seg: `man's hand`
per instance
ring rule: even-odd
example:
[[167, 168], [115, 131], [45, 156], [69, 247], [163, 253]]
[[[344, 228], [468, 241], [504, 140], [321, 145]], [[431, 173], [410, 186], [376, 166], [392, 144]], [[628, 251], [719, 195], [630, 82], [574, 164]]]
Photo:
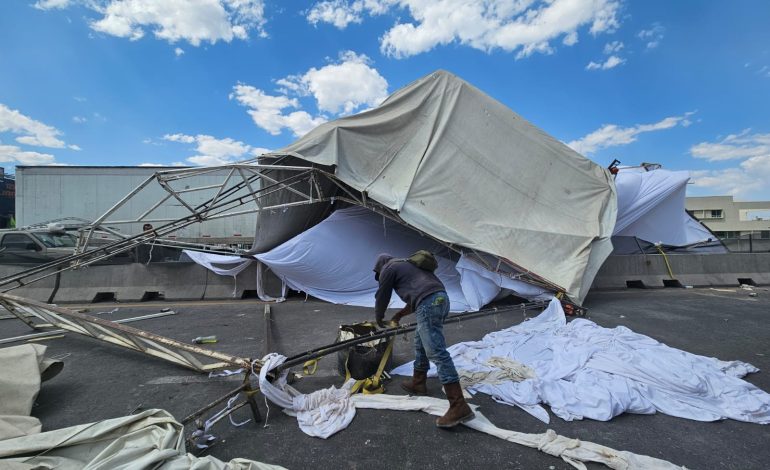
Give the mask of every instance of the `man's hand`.
[[406, 306], [403, 308], [395, 314], [394, 315], [391, 321], [397, 325], [399, 324], [402, 317], [408, 315], [412, 313], [410, 307]]

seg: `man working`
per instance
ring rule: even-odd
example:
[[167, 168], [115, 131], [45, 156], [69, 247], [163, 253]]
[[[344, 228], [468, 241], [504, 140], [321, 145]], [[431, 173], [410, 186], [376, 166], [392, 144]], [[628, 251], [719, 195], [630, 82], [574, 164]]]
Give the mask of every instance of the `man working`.
[[379, 286], [376, 296], [375, 313], [378, 325], [384, 327], [384, 315], [390, 301], [393, 289], [407, 306], [395, 315], [392, 320], [397, 323], [402, 316], [414, 312], [417, 320], [417, 327], [414, 340], [415, 356], [413, 378], [401, 384], [402, 388], [413, 395], [427, 395], [426, 381], [430, 360], [437, 366], [439, 378], [443, 386], [450, 406], [446, 414], [436, 420], [436, 425], [445, 429], [472, 419], [476, 416], [464, 399], [457, 372], [450, 355], [447, 351], [443, 331], [443, 323], [449, 312], [449, 299], [444, 286], [432, 270], [422, 269], [406, 259], [396, 259], [388, 254], [380, 254], [377, 259], [374, 270]]

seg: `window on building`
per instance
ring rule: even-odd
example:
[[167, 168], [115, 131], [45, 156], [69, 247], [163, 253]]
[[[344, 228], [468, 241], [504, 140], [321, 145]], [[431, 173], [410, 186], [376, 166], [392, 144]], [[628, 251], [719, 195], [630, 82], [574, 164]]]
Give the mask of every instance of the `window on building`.
[[720, 239], [736, 239], [741, 237], [742, 232], [738, 231], [715, 231], [714, 234]]
[[719, 219], [723, 218], [723, 213], [722, 209], [712, 209], [710, 210], [705, 210], [704, 213], [704, 218], [709, 219]]
[[770, 230], [762, 230], [764, 231], [760, 231], [760, 238], [763, 239], [770, 239]]

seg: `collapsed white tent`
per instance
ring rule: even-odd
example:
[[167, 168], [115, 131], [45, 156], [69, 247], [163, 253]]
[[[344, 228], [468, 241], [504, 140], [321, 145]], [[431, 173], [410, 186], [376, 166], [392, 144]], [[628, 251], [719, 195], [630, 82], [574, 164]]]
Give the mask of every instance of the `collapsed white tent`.
[[648, 171], [644, 168], [621, 168], [615, 179], [617, 193], [618, 213], [612, 240], [616, 254], [638, 253], [645, 250], [644, 245], [659, 244], [668, 247], [696, 247], [701, 252], [727, 252], [726, 248], [720, 243], [715, 235], [685, 211], [686, 186], [689, 180], [689, 173], [685, 171], [671, 171], [660, 169]]
[[[616, 200], [610, 173], [523, 119], [508, 108], [452, 74], [439, 70], [394, 93], [378, 108], [321, 125], [296, 142], [261, 159], [267, 163], [310, 163], [326, 170], [338, 182], [393, 213], [405, 224], [461, 251], [486, 253], [503, 262], [505, 266], [567, 293], [574, 300], [582, 302], [600, 265], [612, 250], [610, 240], [616, 216]], [[266, 252], [303, 231], [296, 219], [311, 220], [308, 209], [261, 213], [258, 219], [255, 252]], [[269, 232], [269, 243], [263, 243], [264, 232]]]
[[[321, 223], [268, 252], [254, 256], [266, 265], [291, 288], [333, 303], [370, 307], [374, 305], [374, 296], [378, 286], [371, 271], [378, 253], [386, 252], [398, 257], [405, 257], [420, 249], [428, 249], [438, 254], [439, 266], [437, 274], [447, 288], [452, 311], [477, 310], [491, 301], [504, 289], [509, 289], [521, 296], [532, 299], [551, 297], [550, 291], [491, 271], [472, 260], [462, 257], [457, 261], [451, 260], [449, 250], [408, 228], [377, 215], [365, 208], [353, 207], [336, 211]], [[393, 295], [390, 307], [403, 307], [402, 301]]]

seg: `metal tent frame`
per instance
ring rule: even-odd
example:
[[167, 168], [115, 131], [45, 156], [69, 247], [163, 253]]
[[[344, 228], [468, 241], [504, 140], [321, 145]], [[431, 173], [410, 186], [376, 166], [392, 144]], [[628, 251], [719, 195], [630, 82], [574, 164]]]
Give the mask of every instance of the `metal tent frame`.
[[[544, 279], [506, 259], [440, 240], [413, 227], [404, 221], [397, 212], [369, 198], [365, 192], [357, 191], [338, 179], [330, 169], [310, 164], [303, 166], [280, 164], [287, 157], [264, 157], [226, 165], [195, 168], [184, 168], [159, 171], [148, 178], [89, 225], [81, 229], [76, 250], [72, 255], [43, 264], [0, 280], [0, 289], [4, 292], [41, 280], [67, 270], [88, 266], [147, 243], [212, 252], [211, 247], [189, 244], [166, 238], [184, 227], [206, 221], [315, 204], [342, 202], [363, 207], [419, 233], [454, 252], [470, 257], [491, 271], [557, 292], [563, 292], [564, 288]], [[120, 209], [125, 209], [134, 198], [154, 183], [161, 187], [165, 194], [135, 218], [115, 218]], [[178, 218], [152, 216], [164, 203], [173, 199], [187, 214]], [[128, 224], [161, 224], [150, 231], [131, 236], [122, 233], [110, 227]], [[198, 175], [221, 175], [221, 183], [201, 186], [180, 186]], [[106, 232], [116, 237], [115, 241], [94, 247], [92, 243], [96, 232]], [[266, 199], [279, 194], [291, 195], [295, 200], [289, 202], [271, 203]], [[201, 203], [195, 203], [192, 196], [207, 192], [214, 194]], [[331, 194], [322, 189], [330, 182], [334, 190]], [[274, 174], [279, 172], [290, 174], [283, 178]], [[268, 160], [276, 160], [270, 164], [261, 163]]]

